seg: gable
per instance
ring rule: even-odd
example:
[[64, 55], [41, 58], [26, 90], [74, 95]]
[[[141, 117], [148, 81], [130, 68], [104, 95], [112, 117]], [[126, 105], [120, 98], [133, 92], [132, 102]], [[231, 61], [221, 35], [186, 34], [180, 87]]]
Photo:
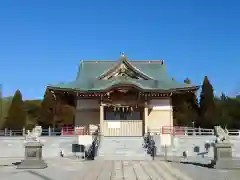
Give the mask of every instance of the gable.
[[143, 79], [143, 77], [137, 73], [135, 72], [124, 64], [121, 64], [120, 66], [116, 68], [113, 72], [107, 73], [106, 76], [105, 76], [101, 78], [105, 80], [109, 79], [113, 79], [121, 77], [129, 78], [134, 79]]
[[119, 63], [111, 68], [109, 69], [98, 77], [99, 80], [103, 80], [112, 79], [120, 77], [124, 77], [128, 78], [137, 79], [149, 80], [153, 78], [147, 75], [143, 72], [138, 69], [130, 63], [127, 59], [128, 58], [122, 57]]

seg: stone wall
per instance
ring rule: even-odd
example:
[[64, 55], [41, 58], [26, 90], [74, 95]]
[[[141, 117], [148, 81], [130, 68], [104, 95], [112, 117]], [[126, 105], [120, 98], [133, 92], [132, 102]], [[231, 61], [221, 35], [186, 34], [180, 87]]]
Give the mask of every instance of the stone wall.
[[[41, 137], [41, 141], [44, 143], [43, 150], [43, 158], [48, 158], [59, 157], [59, 153], [61, 149], [65, 152], [66, 155], [72, 155], [71, 151], [72, 149], [72, 143], [76, 141], [76, 137], [61, 137], [57, 136], [55, 137]], [[23, 158], [24, 156], [24, 137], [0, 137], [0, 158]]]
[[[213, 158], [213, 144], [215, 140], [215, 136], [172, 136], [171, 140], [171, 144], [172, 145], [167, 148], [168, 155], [179, 156], [183, 156], [183, 151], [187, 151], [188, 156], [193, 157], [202, 157], [204, 154], [204, 157], [208, 157]], [[236, 157], [240, 157], [240, 137], [238, 136], [231, 136], [231, 141], [233, 145], [233, 156]], [[154, 138], [156, 143], [157, 149], [157, 154], [160, 155], [164, 155], [164, 149], [161, 145], [161, 139], [159, 135], [155, 135]], [[209, 147], [208, 152], [206, 149], [207, 145]]]
[[[173, 136], [172, 139], [172, 145], [168, 149], [168, 154], [171, 155], [182, 156], [183, 151], [188, 151], [188, 156], [201, 156], [201, 152], [202, 153], [206, 152], [205, 147], [206, 142], [210, 144], [215, 141], [215, 136]], [[72, 149], [72, 143], [76, 142], [76, 138], [72, 136], [73, 137], [65, 137], [58, 136], [54, 137], [41, 137], [42, 142], [44, 143], [43, 152], [43, 158], [49, 158], [58, 157], [61, 149], [63, 149], [66, 155], [72, 155], [71, 151]], [[24, 158], [24, 137], [0, 137], [0, 158]], [[233, 156], [240, 157], [240, 136], [231, 136], [231, 141], [233, 145]], [[157, 147], [157, 155], [164, 155], [164, 149], [161, 148], [160, 143], [160, 135], [155, 135], [155, 139]], [[204, 155], [207, 157], [213, 157], [213, 150], [211, 146], [209, 152]], [[197, 150], [196, 146], [200, 147], [199, 148], [199, 153], [195, 152]]]

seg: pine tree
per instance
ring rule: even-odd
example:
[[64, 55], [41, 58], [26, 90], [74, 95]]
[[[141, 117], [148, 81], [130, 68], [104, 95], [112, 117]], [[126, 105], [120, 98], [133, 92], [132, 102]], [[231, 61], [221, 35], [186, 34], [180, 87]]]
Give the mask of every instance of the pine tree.
[[210, 82], [207, 76], [205, 76], [202, 87], [202, 90], [200, 96], [200, 103], [199, 118], [200, 118], [198, 122], [199, 123], [201, 127], [208, 128], [212, 128], [217, 122], [216, 123], [217, 117], [217, 110], [214, 99], [214, 91], [213, 87]]
[[6, 127], [4, 128], [9, 128], [15, 130], [20, 130], [25, 126], [26, 122], [26, 116], [24, 108], [23, 100], [22, 99], [22, 95], [20, 91], [18, 90], [17, 90], [14, 95], [13, 99], [8, 112], [8, 116], [4, 126]]

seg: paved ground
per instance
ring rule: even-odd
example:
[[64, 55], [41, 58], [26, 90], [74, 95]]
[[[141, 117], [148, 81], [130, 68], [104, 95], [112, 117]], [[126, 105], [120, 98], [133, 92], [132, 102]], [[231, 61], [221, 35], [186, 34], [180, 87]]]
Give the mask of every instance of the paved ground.
[[220, 170], [204, 167], [197, 165], [177, 163], [171, 162], [173, 163], [170, 163], [171, 166], [178, 169], [182, 172], [184, 172], [194, 180], [239, 180], [240, 178], [240, 170]]
[[0, 170], [1, 180], [12, 180], [16, 179], [35, 180], [111, 180], [124, 180], [122, 179], [129, 180], [199, 180], [203, 179], [212, 180], [238, 180], [240, 176], [240, 172], [235, 171], [231, 172], [227, 171], [222, 171], [204, 168], [196, 166], [177, 163], [169, 163], [162, 161], [157, 160], [153, 161], [103, 161], [99, 160], [93, 161], [81, 161], [66, 159], [55, 159], [47, 160], [49, 167], [45, 169], [41, 170], [17, 170], [15, 166], [11, 163], [19, 161], [13, 159], [11, 160], [8, 159], [4, 160], [0, 160]]

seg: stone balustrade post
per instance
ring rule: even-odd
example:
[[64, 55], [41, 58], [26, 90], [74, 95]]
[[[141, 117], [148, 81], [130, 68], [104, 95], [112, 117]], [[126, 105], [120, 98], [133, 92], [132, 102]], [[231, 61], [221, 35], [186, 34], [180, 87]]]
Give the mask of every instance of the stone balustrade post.
[[144, 122], [145, 126], [144, 129], [145, 127], [145, 132], [143, 133], [148, 133], [148, 106], [147, 101], [145, 101], [144, 112]]
[[187, 136], [188, 134], [188, 127], [184, 127], [184, 135]]
[[61, 129], [61, 136], [63, 136], [63, 126]]
[[51, 127], [49, 125], [48, 131], [48, 135], [51, 136]]
[[25, 128], [23, 128], [22, 131], [22, 136], [25, 136]]
[[193, 132], [192, 131], [193, 135], [196, 135], [195, 128], [192, 128]]

